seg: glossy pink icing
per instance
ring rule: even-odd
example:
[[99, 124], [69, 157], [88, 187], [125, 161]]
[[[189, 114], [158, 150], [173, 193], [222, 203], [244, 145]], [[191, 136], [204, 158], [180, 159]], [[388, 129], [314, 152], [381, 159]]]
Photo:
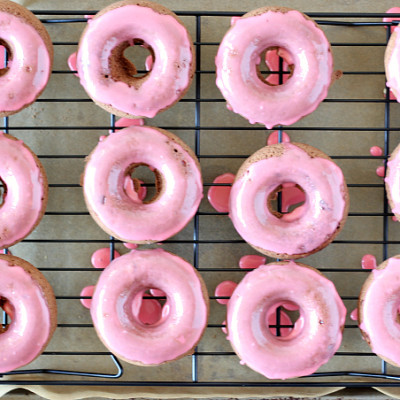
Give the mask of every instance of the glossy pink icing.
[[131, 250], [137, 249], [138, 247], [138, 245], [134, 243], [123, 243], [123, 245], [127, 248]]
[[[81, 297], [92, 297], [95, 289], [95, 287], [94, 285], [90, 285], [83, 288], [80, 294]], [[88, 309], [91, 309], [92, 299], [81, 298], [80, 301], [83, 306]]]
[[[319, 158], [312, 158], [303, 150], [291, 143], [283, 143], [285, 150], [281, 156], [261, 160], [250, 165], [247, 171], [233, 184], [230, 199], [230, 216], [237, 231], [244, 239], [252, 245], [279, 254], [295, 255], [309, 252], [322, 245], [330, 237], [334, 234], [346, 210], [346, 203], [342, 191], [345, 186], [345, 182], [342, 172], [338, 166], [330, 160]], [[267, 205], [268, 196], [280, 185], [288, 182], [298, 184], [305, 192], [305, 203], [290, 213], [285, 214], [280, 219], [273, 214]]]
[[44, 186], [46, 181], [43, 177], [39, 168], [30, 151], [24, 146], [22, 141], [17, 141], [6, 137], [4, 133], [0, 132], [0, 178], [7, 187], [7, 192], [0, 207], [0, 248], [7, 247], [24, 238], [33, 229], [41, 215], [45, 190]]
[[[77, 67], [81, 83], [87, 92], [94, 100], [111, 106], [132, 116], [153, 117], [160, 111], [168, 107], [180, 98], [181, 94], [191, 82], [191, 67], [192, 61], [191, 40], [185, 28], [173, 16], [160, 14], [148, 7], [133, 5], [126, 5], [109, 11], [99, 17], [95, 17], [87, 27], [81, 39], [77, 59]], [[140, 88], [130, 87], [125, 83], [112, 79], [109, 63], [109, 58], [113, 49], [120, 44], [133, 39], [140, 39], [153, 49], [155, 57], [152, 68], [148, 75], [142, 79]]]
[[[392, 7], [385, 12], [387, 13], [400, 13], [400, 7]], [[384, 19], [383, 17], [383, 22], [389, 22], [389, 23], [393, 21], [399, 21], [400, 19], [400, 18], [392, 17], [385, 17]], [[391, 32], [393, 33], [395, 26], [391, 26]]]
[[0, 97], [0, 111], [14, 113], [27, 105], [33, 102], [46, 85], [50, 76], [52, 59], [51, 59], [44, 41], [36, 30], [22, 19], [14, 15], [4, 12], [0, 12], [1, 39], [7, 43], [11, 50], [12, 56], [12, 61], [8, 63], [8, 71], [0, 77], [1, 96]]
[[[69, 69], [72, 71], [76, 71], [77, 69], [77, 52], [73, 52], [68, 58], [67, 62], [68, 64]], [[78, 73], [74, 73], [74, 75], [78, 77], [79, 76]]]
[[140, 301], [139, 311], [134, 307], [132, 311], [134, 315], [138, 315], [138, 318], [143, 324], [150, 325], [156, 324], [162, 317], [162, 307], [159, 301], [155, 299], [141, 298], [139, 296], [137, 297]]
[[[111, 262], [110, 257], [110, 248], [100, 248], [93, 253], [91, 257], [91, 263], [94, 268], [103, 269], [107, 267], [110, 263]], [[114, 259], [120, 257], [120, 255], [118, 251], [114, 250]]]
[[[293, 62], [290, 55], [285, 49], [280, 48], [276, 49], [270, 50], [265, 53], [265, 62], [270, 71], [279, 71], [280, 66], [279, 65], [280, 61], [279, 60], [281, 57], [283, 60], [282, 67], [282, 71], [289, 71], [289, 65], [294, 63]], [[280, 83], [280, 79], [279, 74], [270, 74], [266, 79], [267, 82], [272, 85], [279, 85], [285, 83], [289, 78], [289, 74], [282, 74], [282, 83]]]
[[[156, 365], [178, 358], [191, 350], [199, 340], [207, 324], [208, 310], [208, 300], [203, 293], [204, 289], [193, 267], [182, 259], [161, 249], [133, 251], [116, 259], [102, 273], [97, 284], [92, 303], [91, 313], [96, 330], [105, 345], [116, 355], [126, 360], [147, 365]], [[149, 326], [140, 321], [137, 314], [132, 308], [132, 303], [138, 294], [150, 288], [156, 288], [166, 293], [168, 306], [164, 306], [162, 317], [158, 322]]]
[[373, 156], [377, 157], [382, 156], [383, 152], [382, 148], [378, 146], [372, 146], [370, 149], [370, 154]]
[[365, 269], [375, 269], [377, 265], [376, 259], [375, 256], [374, 256], [370, 254], [366, 254], [362, 257], [361, 264], [362, 268]]
[[[235, 112], [240, 114], [246, 118], [252, 123], [262, 123], [269, 129], [278, 124], [284, 124], [289, 125], [315, 110], [321, 101], [326, 97], [331, 81], [333, 63], [329, 44], [323, 32], [317, 27], [313, 21], [308, 20], [298, 11], [292, 10], [286, 13], [269, 11], [260, 15], [242, 18], [238, 19], [224, 37], [218, 51], [216, 59], [217, 75], [216, 83], [225, 98]], [[293, 60], [294, 68], [293, 75], [285, 84], [277, 86], [271, 86], [262, 81], [257, 74], [256, 65], [262, 52], [270, 47], [279, 47], [287, 51]]]
[[[271, 379], [285, 379], [308, 375], [314, 372], [331, 358], [340, 345], [346, 316], [346, 310], [332, 282], [313, 270], [290, 261], [284, 264], [269, 264], [258, 268], [248, 273], [237, 286], [227, 306], [227, 323], [230, 341], [237, 354], [245, 364], [257, 372]], [[266, 316], [275, 311], [277, 306], [286, 303], [293, 303], [299, 306], [300, 318], [296, 321], [290, 334], [284, 337], [277, 337], [271, 332], [266, 323]]]
[[384, 166], [380, 166], [378, 167], [377, 167], [376, 171], [376, 175], [379, 177], [384, 177], [385, 175], [385, 168]]
[[399, 101], [400, 87], [400, 72], [399, 74], [400, 66], [400, 27], [398, 26], [394, 28], [393, 33], [396, 37], [392, 36], [389, 42], [394, 44], [391, 47], [391, 52], [390, 57], [387, 49], [385, 55], [385, 69], [387, 82], [386, 84], [391, 90], [395, 96], [398, 102]]
[[130, 176], [126, 176], [125, 180], [124, 181], [124, 189], [127, 195], [136, 203], [141, 202], [146, 198], [147, 192], [147, 187], [140, 185], [144, 183], [143, 181], [136, 179], [135, 180], [138, 186], [137, 192], [134, 183], [134, 181]]
[[[217, 285], [217, 286], [215, 290], [215, 296], [218, 297], [230, 297], [237, 285], [237, 283], [232, 281], [224, 281]], [[229, 299], [217, 299], [218, 304], [227, 304], [229, 301]]]
[[6, 68], [7, 67], [7, 63], [5, 55], [6, 48], [4, 46], [0, 45], [0, 69]]
[[350, 314], [350, 319], [354, 321], [358, 321], [358, 310], [357, 308], [353, 310]]
[[400, 151], [394, 151], [387, 164], [387, 168], [385, 180], [386, 188], [387, 192], [390, 194], [392, 205], [395, 205], [392, 209], [393, 213], [398, 214], [400, 213]]
[[265, 264], [266, 262], [266, 257], [255, 255], [245, 255], [240, 258], [239, 263], [239, 267], [242, 269], [253, 269], [257, 268], [261, 265]]
[[29, 273], [19, 266], [10, 266], [8, 261], [0, 258], [0, 298], [6, 298], [11, 305], [15, 313], [11, 323], [5, 332], [0, 324], [0, 373], [8, 372], [27, 364], [34, 360], [42, 351], [44, 346], [47, 342], [50, 334], [50, 313], [45, 299], [41, 289], [32, 279]]
[[372, 270], [372, 282], [371, 279], [360, 303], [359, 315], [363, 319], [360, 328], [369, 339], [368, 341], [373, 351], [380, 356], [393, 363], [400, 365], [400, 348], [398, 344], [400, 343], [400, 326], [398, 322], [398, 317], [400, 302], [400, 258], [389, 258], [386, 267]]
[[[269, 313], [268, 318], [266, 322], [268, 325], [270, 330], [273, 335], [278, 336], [278, 328], [273, 326], [278, 324], [278, 307], [273, 307]], [[294, 325], [287, 313], [281, 309], [279, 312], [279, 319], [280, 325]], [[286, 337], [292, 332], [293, 328], [289, 327], [280, 327], [279, 332], [281, 337]], [[281, 305], [282, 309], [285, 305]]]
[[[101, 222], [103, 229], [107, 228], [108, 232], [114, 235], [124, 242], [156, 242], [165, 240], [181, 230], [195, 214], [202, 198], [202, 182], [201, 173], [196, 163], [192, 158], [181, 146], [159, 131], [150, 127], [143, 126], [126, 128], [115, 134], [108, 136], [104, 141], [100, 142], [90, 156], [86, 166], [84, 177], [84, 192], [86, 201], [91, 211]], [[123, 187], [127, 169], [132, 165], [138, 163], [143, 163], [156, 169], [163, 178], [163, 189], [155, 201], [147, 204], [140, 201], [135, 201], [127, 195]]]
[[141, 118], [130, 119], [126, 118], [119, 118], [115, 123], [115, 128], [119, 128], [120, 129], [110, 130], [109, 129], [109, 134], [111, 134], [117, 132], [122, 128], [133, 126], [143, 126], [144, 124], [144, 120]]
[[[268, 136], [267, 143], [265, 144], [269, 145], [278, 144], [279, 142], [279, 131], [274, 131]], [[281, 138], [281, 142], [285, 142], [286, 143], [291, 141], [290, 137], [289, 136], [286, 132], [282, 132]]]
[[[208, 192], [208, 200], [214, 209], [219, 212], [229, 212], [229, 199], [231, 188], [231, 186], [211, 186]], [[231, 173], [226, 173], [218, 176], [214, 179], [213, 183], [221, 183], [232, 184], [235, 179], [235, 175]]]

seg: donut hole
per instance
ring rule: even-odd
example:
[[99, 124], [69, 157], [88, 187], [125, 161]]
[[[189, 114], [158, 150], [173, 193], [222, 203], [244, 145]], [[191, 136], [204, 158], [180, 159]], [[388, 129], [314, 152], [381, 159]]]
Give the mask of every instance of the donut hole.
[[133, 201], [147, 204], [156, 200], [162, 189], [162, 178], [160, 173], [154, 168], [146, 164], [138, 163], [130, 166], [127, 170], [124, 185], [125, 192]]
[[[126, 83], [130, 86], [136, 86], [140, 85], [139, 81], [147, 76], [151, 70], [155, 58], [153, 48], [140, 39], [135, 38], [130, 41], [126, 41], [118, 45], [111, 51], [111, 55], [109, 59], [109, 68], [111, 72], [111, 78], [116, 81], [122, 81]], [[104, 76], [106, 79], [110, 78], [109, 74]]]
[[13, 319], [15, 311], [13, 306], [12, 305], [6, 298], [2, 297], [0, 297], [0, 318], [1, 322], [0, 327], [0, 334], [5, 332], [7, 330]]
[[4, 181], [1, 180], [1, 177], [0, 180], [0, 208], [4, 203], [7, 192], [7, 188], [4, 182]]
[[294, 333], [294, 328], [296, 324], [301, 321], [300, 318], [301, 317], [300, 313], [299, 308], [295, 303], [289, 302], [284, 302], [283, 304], [281, 303], [274, 306], [266, 313], [266, 321], [265, 321], [268, 326], [270, 332], [275, 336], [279, 338], [286, 338], [290, 335]]
[[272, 47], [269, 47], [260, 54], [256, 64], [257, 74], [261, 81], [271, 86], [277, 86], [285, 84], [288, 79], [290, 79], [294, 71], [294, 65], [292, 62], [290, 54], [284, 49], [276, 46]]
[[7, 43], [4, 40], [0, 39], [0, 76], [1, 76], [5, 75], [8, 71], [9, 69], [8, 64], [11, 59], [12, 61], [12, 53], [11, 49]]
[[273, 190], [269, 195], [267, 201], [268, 210], [278, 218], [282, 218], [286, 215], [297, 216], [295, 211], [297, 208], [297, 212], [301, 211], [301, 207], [305, 204], [306, 199], [306, 195], [302, 187], [292, 182], [288, 182], [280, 185]]
[[148, 326], [155, 325], [162, 321], [166, 316], [169, 312], [169, 307], [166, 303], [166, 296], [164, 292], [156, 288], [153, 288], [142, 291], [135, 296], [132, 302], [132, 313], [135, 319], [142, 324]]

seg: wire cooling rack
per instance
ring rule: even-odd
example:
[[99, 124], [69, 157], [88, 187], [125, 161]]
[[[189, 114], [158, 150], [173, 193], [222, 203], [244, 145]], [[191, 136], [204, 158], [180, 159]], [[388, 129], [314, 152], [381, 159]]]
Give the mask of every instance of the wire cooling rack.
[[[199, 372], [200, 366], [204, 359], [213, 359], [218, 365], [218, 358], [237, 358], [232, 351], [213, 351], [197, 348], [191, 359], [191, 367], [184, 379], [168, 380], [133, 380], [125, 378], [126, 372], [119, 361], [107, 351], [45, 351], [41, 357], [77, 357], [77, 366], [81, 357], [98, 356], [110, 356], [114, 366], [110, 373], [99, 373], [91, 371], [67, 370], [46, 368], [17, 370], [0, 376], [0, 384], [26, 385], [121, 386], [240, 387], [355, 387], [400, 386], [400, 374], [389, 373], [387, 364], [383, 361], [379, 371], [365, 371], [361, 368], [354, 370], [347, 369], [347, 360], [358, 360], [362, 363], [363, 358], [376, 357], [369, 351], [338, 351], [333, 358], [343, 358], [344, 369], [332, 369], [329, 363], [324, 371], [302, 379], [283, 381], [256, 380], [250, 379], [204, 379]], [[208, 102], [216, 106], [225, 101], [219, 97], [210, 97], [203, 92], [202, 80], [216, 71], [201, 62], [206, 48], [217, 48], [219, 42], [204, 39], [204, 21], [210, 19], [223, 23], [232, 16], [240, 16], [242, 12], [176, 12], [180, 17], [187, 17], [193, 24], [196, 65], [194, 96], [189, 95], [180, 102], [194, 106], [194, 120], [192, 125], [160, 126], [173, 132], [193, 132], [195, 153], [201, 161], [220, 161], [238, 159], [239, 165], [249, 154], [205, 154], [201, 148], [201, 137], [208, 131], [217, 131], [232, 135], [236, 132], [253, 132], [258, 136], [267, 131], [263, 127], [246, 125], [205, 125], [202, 121], [203, 108]], [[390, 150], [389, 141], [391, 132], [399, 132], [400, 128], [391, 126], [390, 110], [394, 102], [386, 91], [385, 97], [338, 97], [325, 99], [324, 103], [329, 107], [344, 103], [350, 107], [362, 107], [366, 104], [384, 105], [380, 126], [301, 126], [279, 127], [279, 141], [282, 136], [282, 129], [291, 133], [320, 131], [333, 135], [338, 132], [376, 134], [383, 139], [384, 154], [379, 158], [386, 163]], [[190, 239], [170, 239], [166, 243], [192, 245], [193, 265], [203, 274], [216, 274], [230, 280], [233, 273], [243, 276], [244, 271], [237, 268], [202, 267], [199, 260], [205, 247], [220, 245], [236, 246], [244, 242], [238, 238], [217, 239], [202, 236], [201, 217], [226, 218], [226, 214], [200, 209], [195, 216]], [[338, 239], [332, 243], [344, 246], [344, 252], [353, 245], [377, 245], [382, 251], [382, 259], [387, 259], [391, 245], [399, 245], [400, 241], [390, 239], [389, 228], [391, 214], [388, 208], [383, 183], [366, 183], [350, 182], [348, 186], [354, 191], [370, 188], [380, 188], [383, 194], [382, 208], [365, 212], [350, 212], [349, 217], [361, 220], [366, 217], [377, 217], [382, 228], [382, 236], [379, 240], [349, 239]], [[388, 27], [397, 23], [385, 23], [381, 20], [388, 14], [346, 13], [306, 13], [321, 25], [343, 29], [368, 29]], [[109, 124], [102, 126], [78, 126], [73, 120], [71, 125], [55, 126], [34, 123], [30, 126], [12, 125], [9, 118], [4, 118], [4, 131], [18, 137], [19, 131], [95, 130], [103, 133], [115, 129], [115, 117], [111, 115]], [[55, 24], [83, 24], [94, 11], [42, 11], [33, 11], [48, 26]], [[70, 243], [96, 243], [109, 246], [111, 259], [118, 241], [114, 239], [34, 238], [29, 237], [24, 243], [64, 246]], [[390, 37], [390, 29], [386, 29], [386, 40], [381, 42], [362, 41], [358, 42], [331, 42], [333, 49], [340, 47], [369, 51], [385, 46]], [[325, 274], [336, 277], [341, 273], [360, 273], [366, 278], [365, 271], [359, 268], [338, 267], [320, 267]], [[57, 271], [61, 280], [76, 272], [93, 271], [88, 266], [39, 269], [43, 271]], [[64, 94], [59, 98], [40, 98], [37, 103], [76, 103], [77, 108], [82, 103], [92, 102], [88, 99], [69, 98]], [[382, 91], [384, 87], [384, 71], [345, 70], [342, 75], [355, 77], [376, 76], [382, 77]], [[343, 161], [378, 160], [368, 155], [347, 154], [331, 155], [334, 160]], [[83, 159], [87, 155], [53, 154], [38, 154], [42, 160]], [[45, 216], [88, 216], [87, 211], [48, 211]], [[83, 329], [92, 329], [92, 324], [72, 323], [58, 323], [58, 331], [68, 328]], [[50, 184], [50, 190], [57, 188], [79, 188], [79, 183], [68, 183], [59, 182]], [[80, 296], [66, 296], [56, 293], [58, 301], [79, 301]], [[77, 46], [77, 41], [55, 40], [54, 46]], [[350, 296], [342, 296], [343, 300], [355, 305], [359, 294], [355, 293]], [[223, 324], [209, 323], [207, 331], [219, 331]], [[345, 332], [358, 330], [354, 322], [345, 325]], [[210, 178], [204, 182], [205, 191], [212, 185], [224, 186], [224, 184], [213, 184]], [[72, 71], [56, 69], [52, 74], [72, 74]], [[278, 317], [276, 327], [278, 334], [282, 326]], [[63, 376], [62, 380], [49, 379], [57, 374]], [[3, 325], [8, 324], [7, 315], [3, 312]], [[217, 297], [210, 295], [211, 302], [215, 302]], [[233, 364], [238, 368], [247, 368], [240, 367], [236, 359]], [[281, 77], [284, 71], [277, 71]], [[400, 18], [400, 13], [392, 16]]]

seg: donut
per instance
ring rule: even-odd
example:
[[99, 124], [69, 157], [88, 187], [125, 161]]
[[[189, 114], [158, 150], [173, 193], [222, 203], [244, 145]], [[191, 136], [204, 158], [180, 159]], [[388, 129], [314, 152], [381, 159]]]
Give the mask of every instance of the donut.
[[[216, 84], [232, 110], [247, 119], [253, 124], [258, 123], [263, 124], [269, 129], [278, 124], [290, 125], [314, 111], [326, 96], [331, 83], [333, 63], [330, 45], [323, 32], [314, 21], [298, 11], [283, 7], [262, 7], [246, 14], [236, 20], [224, 37], [219, 47], [216, 59]], [[285, 62], [289, 64], [290, 78], [283, 85], [272, 85], [262, 77], [259, 68], [260, 60], [264, 52], [274, 49], [284, 49], [279, 53], [286, 54]]]
[[400, 283], [399, 279], [400, 269], [400, 255], [397, 256], [390, 258], [376, 268], [372, 270], [361, 289], [358, 306], [358, 319], [359, 327], [364, 338], [371, 348], [374, 353], [389, 363], [400, 368], [400, 350], [398, 345], [400, 341], [399, 310], [400, 300]]
[[[238, 172], [230, 194], [230, 217], [236, 229], [243, 239], [260, 252], [275, 258], [294, 259], [307, 256], [320, 250], [329, 244], [342, 228], [347, 217], [349, 204], [347, 187], [341, 170], [326, 154], [311, 146], [299, 143], [282, 143], [264, 147], [253, 154], [243, 163]], [[286, 183], [294, 184], [305, 193], [305, 203], [289, 213], [280, 213], [272, 209], [272, 200]]]
[[400, 75], [399, 71], [400, 65], [400, 46], [399, 37], [400, 27], [398, 26], [394, 28], [386, 48], [385, 53], [384, 59], [386, 79], [386, 86], [390, 88], [393, 93], [399, 102], [400, 96]]
[[3, 199], [0, 205], [0, 249], [12, 246], [30, 234], [39, 223], [45, 211], [47, 205], [48, 191], [47, 177], [44, 169], [37, 157], [23, 142], [10, 135], [0, 132], [0, 182], [3, 187]]
[[400, 143], [394, 150], [391, 155], [388, 161], [387, 165], [385, 181], [385, 185], [389, 204], [398, 221], [400, 221]]
[[[77, 57], [77, 69], [81, 84], [95, 103], [106, 110], [119, 116], [131, 118], [154, 117], [157, 113], [170, 107], [183, 97], [190, 86], [195, 70], [194, 51], [191, 37], [182, 23], [173, 12], [158, 4], [147, 1], [126, 0], [112, 4], [101, 11], [88, 24], [81, 37]], [[140, 45], [150, 50], [153, 60], [151, 70], [142, 77], [135, 77], [136, 67], [123, 55], [128, 46]]]
[[39, 356], [48, 344], [56, 328], [57, 322], [57, 311], [56, 300], [52, 288], [41, 272], [26, 261], [14, 256], [0, 255], [0, 306], [12, 320], [10, 324], [5, 327], [0, 323], [0, 373], [8, 372], [25, 365], [31, 362]]
[[[201, 277], [191, 265], [180, 257], [160, 249], [134, 250], [114, 260], [102, 273], [96, 286], [91, 307], [91, 314], [96, 331], [103, 344], [114, 354], [121, 359], [133, 364], [146, 366], [157, 365], [180, 358], [193, 352], [207, 325], [209, 301], [205, 285]], [[165, 294], [167, 299], [163, 309], [161, 319], [150, 326], [139, 319], [139, 313], [144, 292], [150, 289], [159, 289]]]
[[[346, 315], [346, 309], [335, 288], [334, 284], [315, 269], [309, 266], [291, 261], [273, 263], [261, 266], [247, 274], [235, 289], [227, 305], [227, 319], [228, 339], [243, 364], [270, 379], [288, 379], [312, 374], [322, 365], [328, 362], [340, 346]], [[271, 331], [267, 323], [270, 314], [283, 304], [292, 304], [298, 306], [300, 316], [287, 336], [277, 337]]]
[[0, 86], [2, 95], [0, 97], [0, 117], [8, 116], [17, 113], [34, 102], [44, 90], [50, 77], [53, 60], [53, 49], [50, 37], [43, 24], [28, 10], [19, 4], [6, 0], [0, 0], [0, 18], [1, 34], [0, 45], [6, 49], [9, 60], [5, 68], [0, 69]]
[[[183, 229], [198, 209], [202, 196], [202, 180], [199, 164], [193, 152], [186, 144], [173, 134], [161, 129], [144, 126], [132, 126], [112, 134], [99, 143], [87, 159], [83, 180], [84, 195], [89, 212], [103, 230], [124, 242], [136, 243], [140, 244], [163, 241]], [[138, 165], [146, 165], [153, 171], [156, 177], [157, 195], [147, 203], [135, 197], [125, 187], [126, 179]]]

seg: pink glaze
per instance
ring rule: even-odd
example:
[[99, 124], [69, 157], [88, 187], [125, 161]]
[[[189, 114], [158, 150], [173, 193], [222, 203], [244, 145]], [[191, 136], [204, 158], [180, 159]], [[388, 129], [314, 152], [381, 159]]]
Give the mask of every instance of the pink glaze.
[[[110, 263], [111, 262], [110, 255], [110, 248], [100, 248], [93, 253], [91, 259], [92, 266], [95, 268], [103, 269], [107, 267]], [[114, 259], [120, 257], [120, 255], [118, 251], [114, 250]]]
[[231, 26], [235, 24], [241, 17], [239, 16], [233, 16], [235, 17], [231, 17], [230, 24]]
[[154, 56], [150, 55], [146, 57], [145, 63], [145, 67], [146, 71], [151, 71], [152, 68], [154, 63], [153, 57]]
[[131, 119], [125, 118], [119, 118], [115, 123], [115, 128], [119, 128], [120, 129], [110, 130], [109, 129], [109, 134], [111, 134], [115, 132], [117, 132], [122, 128], [133, 126], [143, 126], [144, 124], [144, 120], [140, 118]]
[[245, 255], [240, 258], [239, 263], [239, 267], [242, 269], [253, 269], [257, 268], [261, 265], [265, 264], [266, 262], [266, 258], [262, 256], [254, 255]]
[[[9, 47], [11, 51], [10, 61], [8, 64], [6, 73], [0, 77], [1, 96], [0, 97], [0, 111], [11, 114], [32, 103], [45, 87], [50, 76], [52, 60], [43, 39], [35, 29], [21, 18], [3, 11], [0, 14], [1, 38]], [[16, 4], [15, 7], [21, 7]]]
[[5, 54], [6, 48], [4, 46], [0, 45], [0, 69], [3, 69], [7, 67], [7, 63]]
[[[147, 194], [147, 189], [145, 186], [141, 186], [144, 182], [140, 180], [136, 179], [132, 179], [130, 176], [126, 176], [124, 182], [124, 189], [127, 195], [135, 202], [143, 202]], [[138, 186], [139, 186], [138, 191], [136, 191], [135, 184], [134, 185], [135, 181]]]
[[400, 326], [398, 322], [398, 318], [400, 302], [400, 260], [397, 256], [387, 260], [387, 265], [384, 267], [380, 266], [376, 269], [372, 270], [370, 276], [363, 287], [359, 305], [359, 314], [360, 328], [371, 347], [372, 351], [386, 360], [395, 365], [400, 365]]
[[12, 255], [11, 251], [8, 249], [1, 249], [0, 252], [0, 254], [8, 255]]
[[370, 149], [370, 154], [373, 156], [377, 157], [382, 156], [383, 152], [382, 148], [378, 146], [372, 146]]
[[[144, 126], [126, 128], [117, 134], [108, 136], [106, 140], [100, 142], [90, 156], [86, 166], [84, 177], [84, 191], [85, 199], [91, 214], [99, 220], [102, 228], [124, 242], [156, 242], [165, 240], [181, 230], [195, 214], [202, 198], [202, 182], [201, 173], [195, 161], [178, 143], [154, 128]], [[155, 200], [150, 203], [135, 201], [127, 195], [123, 187], [124, 179], [131, 166], [139, 163], [147, 165], [157, 170], [162, 178], [163, 189]]]
[[[160, 303], [155, 299], [142, 298], [140, 306], [138, 313], [138, 318], [143, 324], [150, 325], [156, 324], [160, 320], [162, 316], [162, 307]], [[133, 309], [133, 315], [138, 311]]]
[[[77, 69], [77, 52], [73, 52], [68, 58], [67, 62], [68, 64], [69, 69], [72, 71], [76, 71]], [[74, 73], [74, 75], [78, 77], [79, 76], [78, 73]]]
[[288, 213], [291, 206], [306, 202], [306, 196], [304, 192], [292, 183], [287, 183], [283, 185], [281, 192], [281, 211], [284, 213]]
[[369, 269], [371, 270], [376, 268], [377, 264], [375, 256], [374, 256], [370, 254], [367, 254], [363, 256], [361, 261], [361, 265], [363, 269]]
[[[246, 365], [270, 379], [285, 379], [308, 375], [314, 372], [331, 358], [340, 345], [346, 316], [346, 310], [332, 282], [314, 270], [289, 261], [283, 264], [274, 263], [262, 266], [248, 273], [238, 285], [227, 306], [227, 323], [230, 341], [237, 354]], [[269, 329], [265, 319], [275, 312], [276, 307], [286, 303], [298, 304], [300, 315], [289, 335], [277, 338]]]
[[[224, 281], [217, 285], [217, 286], [215, 290], [215, 296], [218, 297], [230, 297], [237, 285], [238, 284], [232, 281]], [[229, 301], [229, 299], [216, 299], [219, 304], [227, 304]]]
[[[229, 212], [229, 199], [231, 188], [231, 186], [211, 186], [208, 192], [208, 199], [210, 203], [215, 210], [219, 212]], [[222, 184], [222, 183], [227, 184], [232, 184], [235, 179], [235, 175], [231, 173], [226, 173], [218, 176], [214, 179], [213, 183]]]
[[353, 310], [350, 314], [350, 319], [354, 321], [358, 321], [358, 310], [357, 308]]
[[388, 161], [387, 166], [385, 181], [386, 189], [391, 200], [391, 204], [393, 213], [396, 214], [396, 217], [399, 218], [400, 210], [400, 150], [400, 144], [394, 151]]
[[[92, 297], [95, 289], [95, 287], [94, 285], [90, 285], [83, 288], [80, 294], [81, 297]], [[91, 309], [92, 299], [85, 299], [81, 298], [80, 301], [83, 306], [88, 309]]]
[[[279, 144], [279, 131], [273, 131], [269, 136], [267, 140], [267, 145]], [[282, 132], [281, 138], [281, 142], [282, 142], [286, 143], [291, 141], [289, 136], [286, 132]]]
[[[207, 323], [208, 311], [208, 300], [203, 283], [192, 266], [182, 259], [161, 249], [133, 251], [120, 257], [112, 262], [108, 268], [103, 271], [96, 286], [91, 309], [91, 313], [96, 330], [103, 343], [116, 355], [127, 361], [147, 365], [156, 365], [173, 360], [190, 352], [200, 339]], [[136, 298], [149, 288], [157, 288], [166, 294], [168, 306], [164, 306], [161, 319], [156, 323], [149, 326], [143, 323], [132, 305]]]
[[162, 290], [151, 288], [150, 290], [150, 294], [155, 297], [165, 297], [166, 295]]
[[[282, 155], [258, 161], [251, 164], [245, 173], [233, 183], [230, 199], [230, 216], [237, 231], [252, 246], [290, 258], [296, 255], [309, 252], [323, 245], [337, 231], [338, 227], [346, 212], [346, 203], [343, 192], [346, 186], [342, 172], [338, 166], [330, 160], [319, 158], [312, 158], [303, 150], [291, 143], [283, 143], [284, 151]], [[288, 182], [300, 185], [304, 191], [306, 199], [304, 204], [288, 214], [284, 214], [279, 218], [273, 214], [267, 205], [267, 198], [277, 187]]]
[[127, 248], [131, 250], [137, 249], [138, 247], [138, 245], [134, 243], [123, 243], [123, 245]]
[[379, 166], [376, 170], [376, 175], [379, 177], [384, 177], [385, 175], [385, 167], [383, 166]]
[[[265, 62], [270, 71], [279, 71], [280, 66], [279, 65], [280, 61], [279, 60], [281, 57], [283, 60], [282, 67], [282, 71], [289, 71], [288, 65], [293, 64], [290, 54], [285, 50], [280, 48], [276, 49], [270, 50], [265, 53]], [[265, 80], [271, 85], [279, 85], [285, 83], [289, 78], [289, 74], [282, 74], [282, 83], [280, 83], [280, 79], [279, 74], [270, 74]]]
[[[137, 5], [126, 5], [109, 11], [100, 16], [96, 16], [86, 28], [81, 38], [77, 60], [77, 67], [81, 83], [89, 95], [97, 102], [110, 105], [116, 109], [131, 116], [153, 117], [160, 111], [168, 107], [180, 98], [182, 93], [191, 82], [191, 74], [192, 57], [191, 40], [185, 28], [172, 16], [158, 13], [151, 8]], [[109, 62], [109, 58], [113, 49], [122, 43], [132, 41], [133, 38], [143, 40], [148, 46], [152, 48], [155, 56], [151, 72], [143, 78], [137, 78], [137, 82], [141, 82], [141, 86], [136, 88], [120, 81], [116, 81], [112, 78]]]
[[5, 248], [21, 240], [30, 233], [41, 217], [43, 205], [43, 198], [47, 190], [47, 179], [42, 174], [31, 152], [24, 145], [22, 141], [10, 139], [4, 133], [0, 132], [0, 178], [8, 189], [3, 199], [3, 203], [0, 207], [0, 248]]
[[[398, 101], [399, 101], [400, 89], [400, 31], [400, 27], [398, 26], [394, 28], [392, 36], [386, 49], [385, 56], [385, 69], [387, 82], [386, 84], [391, 90]], [[391, 52], [389, 55], [389, 48]]]
[[[269, 129], [278, 124], [284, 124], [289, 125], [315, 110], [321, 101], [326, 97], [331, 81], [333, 64], [329, 43], [321, 29], [317, 28], [313, 21], [307, 19], [298, 11], [292, 10], [285, 13], [269, 11], [260, 15], [240, 18], [229, 30], [223, 39], [218, 51], [216, 59], [217, 75], [216, 83], [225, 98], [235, 112], [240, 114], [246, 118], [252, 123], [262, 123]], [[258, 77], [256, 66], [263, 51], [272, 47], [278, 47], [284, 49], [293, 60], [294, 70], [291, 77], [285, 84], [277, 86], [270, 86]]]
[[[387, 22], [390, 23], [393, 21], [399, 21], [400, 19], [399, 17], [385, 17], [384, 19], [383, 17], [383, 22]], [[386, 11], [386, 13], [395, 13], [400, 14], [400, 7], [393, 7]], [[391, 32], [392, 34], [396, 26], [391, 26]]]
[[49, 338], [51, 331], [50, 312], [45, 298], [40, 287], [32, 280], [31, 275], [19, 266], [11, 266], [8, 260], [3, 255], [0, 259], [0, 299], [5, 298], [11, 305], [15, 313], [12, 318], [12, 322], [5, 331], [0, 324], [0, 373], [8, 372], [25, 365], [34, 360], [42, 351]]
[[[266, 324], [270, 327], [269, 328], [270, 331], [273, 335], [278, 336], [278, 328], [274, 326], [278, 324], [278, 307], [275, 307], [275, 311], [273, 308], [271, 311], [268, 316], [268, 320], [266, 320]], [[293, 323], [289, 316], [282, 310], [280, 310], [279, 313], [279, 318], [280, 324], [278, 325], [293, 325]], [[293, 328], [289, 327], [282, 327], [279, 329], [280, 335], [281, 337], [285, 337], [287, 336], [292, 332]], [[285, 305], [281, 305], [282, 308]]]

